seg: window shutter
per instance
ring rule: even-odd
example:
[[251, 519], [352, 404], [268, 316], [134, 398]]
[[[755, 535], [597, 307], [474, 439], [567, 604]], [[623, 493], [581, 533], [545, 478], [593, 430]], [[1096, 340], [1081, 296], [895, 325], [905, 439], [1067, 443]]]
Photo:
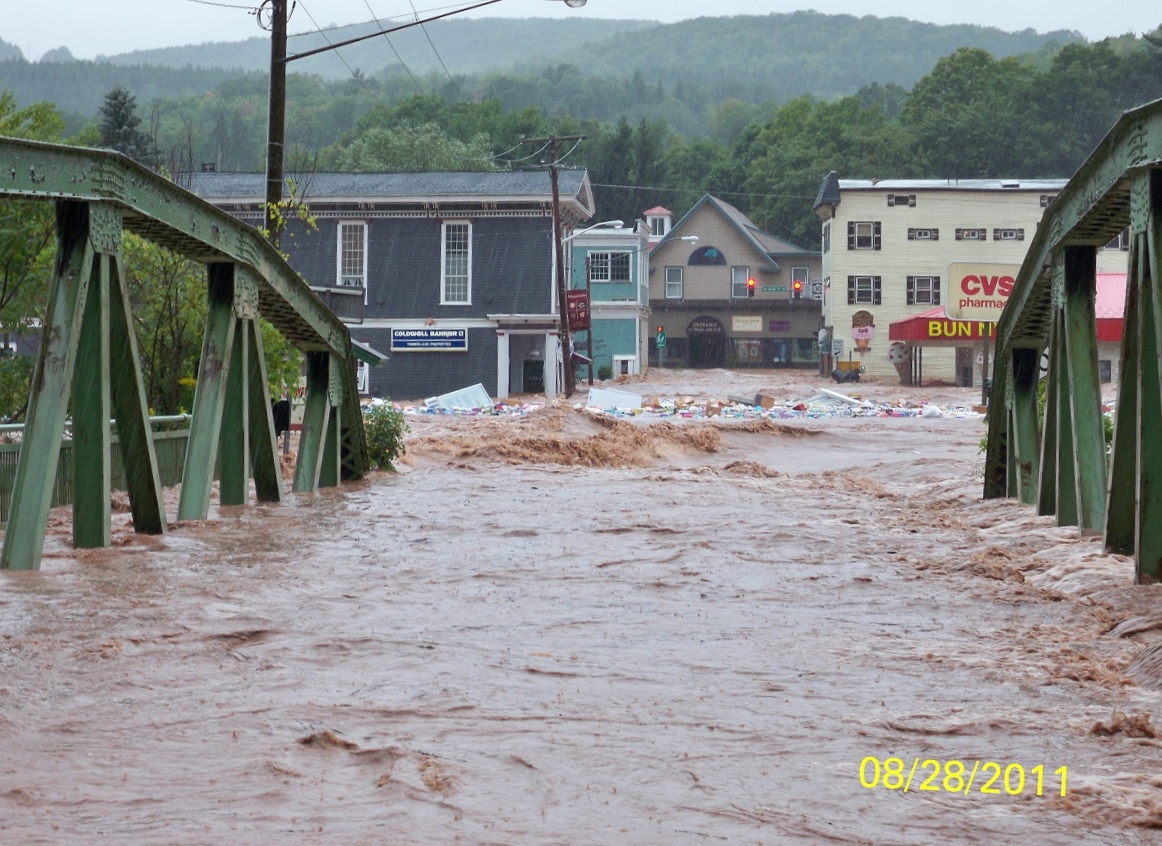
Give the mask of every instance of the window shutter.
[[877, 221], [873, 225], [873, 250], [881, 250], [881, 223]]
[[963, 229], [957, 228], [955, 231], [955, 240], [959, 241], [963, 239]]
[[911, 276], [906, 276], [906, 305], [915, 305], [915, 277]]
[[1001, 229], [995, 228], [993, 230], [993, 241], [997, 241], [1001, 240], [1000, 233]]
[[856, 236], [855, 232], [856, 230], [854, 221], [848, 221], [848, 249], [853, 251], [856, 247]]
[[908, 240], [915, 240], [915, 236], [916, 230], [913, 228], [908, 228]]
[[1022, 241], [1024, 240], [1024, 229], [1020, 227], [1017, 231], [1017, 240]]
[[854, 276], [848, 276], [848, 297], [847, 301], [850, 306], [856, 304], [856, 280]]
[[882, 305], [881, 288], [881, 277], [876, 275], [873, 279], [873, 305]]
[[935, 241], [939, 239], [939, 230], [934, 227], [931, 231], [931, 240]]
[[940, 288], [940, 277], [932, 277], [932, 305], [941, 305]]

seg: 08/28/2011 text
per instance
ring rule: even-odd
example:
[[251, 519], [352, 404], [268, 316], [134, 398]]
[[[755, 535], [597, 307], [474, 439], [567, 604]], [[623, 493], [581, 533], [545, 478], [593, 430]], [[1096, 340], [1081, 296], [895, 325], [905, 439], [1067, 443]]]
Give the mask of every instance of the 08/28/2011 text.
[[895, 757], [884, 759], [869, 756], [860, 761], [859, 778], [862, 786], [869, 789], [880, 787], [907, 792], [912, 789], [968, 795], [976, 788], [982, 794], [1019, 796], [1028, 788], [1035, 788], [1036, 796], [1042, 796], [1047, 786], [1051, 792], [1058, 788], [1062, 797], [1067, 793], [1067, 766], [1062, 766], [1053, 771], [1047, 785], [1045, 765], [1038, 764], [1027, 771], [1020, 763], [1001, 764], [991, 761], [973, 761], [971, 771], [965, 762], [954, 760], [943, 762], [933, 759], [914, 758], [909, 768], [903, 759]]

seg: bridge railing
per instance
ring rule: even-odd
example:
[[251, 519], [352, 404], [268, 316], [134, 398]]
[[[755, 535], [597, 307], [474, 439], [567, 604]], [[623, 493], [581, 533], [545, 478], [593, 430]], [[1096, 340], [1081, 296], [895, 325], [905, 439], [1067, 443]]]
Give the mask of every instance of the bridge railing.
[[[984, 481], [984, 497], [1016, 497], [1057, 518], [1058, 525], [1076, 525], [1084, 532], [1102, 532], [1108, 551], [1135, 556], [1138, 582], [1162, 581], [1162, 385], [1159, 364], [1162, 347], [1162, 99], [1125, 113], [1045, 212], [998, 326]], [[1131, 239], [1114, 440], [1108, 461], [1099, 381], [1095, 308], [1097, 251], [1128, 227]], [[1048, 352], [1048, 376], [1041, 380], [1041, 360]], [[1044, 391], [1044, 412], [1039, 414], [1039, 394]]]

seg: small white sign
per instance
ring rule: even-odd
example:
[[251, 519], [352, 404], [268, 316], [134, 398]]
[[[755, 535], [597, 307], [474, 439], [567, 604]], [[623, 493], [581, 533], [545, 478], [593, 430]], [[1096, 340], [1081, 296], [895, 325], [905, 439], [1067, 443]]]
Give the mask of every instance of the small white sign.
[[732, 331], [737, 332], [761, 332], [763, 327], [763, 318], [760, 316], [736, 316], [732, 318]]
[[836, 339], [832, 341], [832, 357], [839, 357], [843, 355], [844, 347], [843, 339]]

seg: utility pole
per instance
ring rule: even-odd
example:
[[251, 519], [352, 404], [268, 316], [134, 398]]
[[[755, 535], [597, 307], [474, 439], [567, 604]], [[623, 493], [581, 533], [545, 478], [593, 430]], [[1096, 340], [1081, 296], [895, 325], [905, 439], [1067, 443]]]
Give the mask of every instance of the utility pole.
[[560, 207], [557, 155], [559, 142], [580, 142], [585, 136], [552, 136], [545, 138], [523, 139], [522, 144], [547, 143], [549, 154], [549, 168], [552, 195], [553, 241], [554, 245], [558, 301], [559, 323], [559, 336], [564, 367], [564, 386], [566, 398], [570, 398], [575, 391], [576, 383], [572, 357], [571, 333], [567, 308], [567, 296], [568, 282], [565, 276], [565, 266], [562, 236], [563, 222]]
[[280, 222], [276, 212], [282, 198], [285, 127], [287, 18], [287, 0], [268, 0], [264, 7], [270, 9], [271, 49], [271, 60], [268, 117], [268, 136], [266, 170], [266, 197], [263, 216], [264, 228], [273, 244], [278, 247]]

